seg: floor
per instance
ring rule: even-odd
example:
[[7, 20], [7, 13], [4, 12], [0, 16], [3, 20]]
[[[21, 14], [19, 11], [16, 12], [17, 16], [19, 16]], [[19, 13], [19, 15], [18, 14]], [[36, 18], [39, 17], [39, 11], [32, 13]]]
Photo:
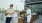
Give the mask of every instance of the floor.
[[2, 19], [1, 21], [0, 19], [0, 23], [3, 23]]
[[42, 15], [39, 15], [39, 18], [35, 21], [32, 23], [42, 23]]
[[[39, 18], [35, 21], [32, 23], [42, 23], [42, 15], [39, 15]], [[0, 23], [4, 23], [4, 21], [2, 20], [0, 20]]]

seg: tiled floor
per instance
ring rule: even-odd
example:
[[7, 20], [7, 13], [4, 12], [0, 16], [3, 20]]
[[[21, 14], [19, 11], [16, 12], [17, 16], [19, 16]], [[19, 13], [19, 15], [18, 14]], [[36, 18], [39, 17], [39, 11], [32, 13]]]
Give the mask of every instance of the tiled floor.
[[42, 15], [39, 15], [39, 18], [35, 21], [32, 23], [42, 23]]
[[[35, 21], [32, 23], [42, 23], [42, 15], [39, 15], [39, 18]], [[0, 20], [0, 23], [4, 23], [4, 21]]]

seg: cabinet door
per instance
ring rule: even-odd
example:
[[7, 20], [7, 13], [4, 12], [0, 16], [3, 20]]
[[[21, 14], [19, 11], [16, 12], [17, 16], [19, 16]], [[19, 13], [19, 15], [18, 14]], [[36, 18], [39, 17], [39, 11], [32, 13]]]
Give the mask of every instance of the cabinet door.
[[18, 23], [22, 23], [23, 22], [21, 18], [18, 18]]

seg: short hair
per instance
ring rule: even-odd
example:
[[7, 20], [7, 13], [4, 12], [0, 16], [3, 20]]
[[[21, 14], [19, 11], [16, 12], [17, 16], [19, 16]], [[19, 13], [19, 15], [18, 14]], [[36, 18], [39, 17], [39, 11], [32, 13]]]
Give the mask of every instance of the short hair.
[[25, 6], [28, 7], [29, 9], [29, 6]]
[[10, 7], [12, 6], [13, 8], [13, 4], [11, 4]]

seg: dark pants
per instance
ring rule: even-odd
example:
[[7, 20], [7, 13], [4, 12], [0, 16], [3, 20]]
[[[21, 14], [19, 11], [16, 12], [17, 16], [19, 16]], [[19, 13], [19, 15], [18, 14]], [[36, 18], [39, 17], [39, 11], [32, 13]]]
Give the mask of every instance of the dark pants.
[[10, 22], [12, 18], [13, 17], [6, 17], [6, 23], [10, 23]]

